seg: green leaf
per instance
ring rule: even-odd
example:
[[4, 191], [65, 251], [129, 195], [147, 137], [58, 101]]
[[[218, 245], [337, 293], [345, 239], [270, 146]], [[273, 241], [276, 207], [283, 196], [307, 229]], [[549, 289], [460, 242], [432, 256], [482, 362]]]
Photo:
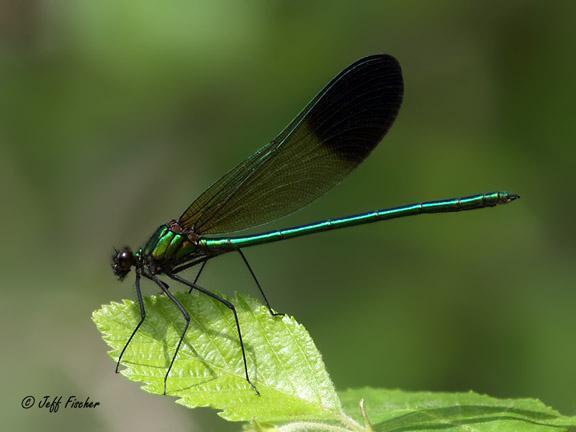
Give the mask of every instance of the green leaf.
[[576, 417], [566, 417], [535, 399], [498, 399], [470, 392], [462, 393], [402, 392], [404, 391], [367, 388], [349, 390], [339, 393], [345, 411], [362, 424], [368, 423], [373, 431], [386, 432], [416, 431], [421, 432], [508, 432], [551, 432], [576, 431]]
[[[221, 410], [220, 416], [233, 421], [250, 421], [244, 426], [246, 431], [269, 432], [293, 432], [316, 431], [339, 432], [501, 432], [576, 432], [576, 417], [565, 417], [535, 399], [502, 400], [473, 393], [416, 393], [370, 388], [351, 389], [337, 394], [324, 366], [320, 355], [306, 330], [291, 317], [272, 317], [266, 308], [250, 298], [238, 294], [231, 301], [236, 305], [245, 343], [250, 376], [260, 391], [259, 397], [245, 380], [241, 352], [232, 312], [223, 304], [207, 297], [182, 293], [175, 295], [191, 315], [191, 324], [168, 380], [168, 394], [180, 398], [176, 401], [189, 407], [208, 406]], [[184, 320], [177, 308], [164, 295], [144, 298], [147, 318], [124, 355], [122, 373], [131, 380], [143, 383], [145, 391], [161, 394], [163, 390], [163, 378], [184, 325]], [[111, 349], [110, 355], [115, 360], [140, 318], [138, 305], [125, 299], [122, 303], [111, 303], [94, 312], [93, 319]]]
[[[282, 422], [307, 419], [338, 420], [343, 416], [338, 397], [319, 353], [304, 327], [291, 317], [272, 317], [266, 308], [247, 296], [237, 295], [231, 300], [237, 309], [247, 356], [249, 375], [261, 394], [259, 397], [245, 380], [242, 358], [235, 322], [231, 310], [221, 303], [205, 296], [177, 292], [176, 297], [190, 314], [191, 322], [167, 382], [167, 395], [179, 397], [177, 402], [189, 407], [207, 406], [222, 410], [220, 415], [229, 420], [239, 421]], [[146, 319], [125, 353], [121, 363], [126, 367], [121, 373], [131, 380], [144, 383], [143, 389], [151, 393], [162, 394], [164, 376], [185, 323], [179, 311], [165, 295], [145, 297]], [[122, 303], [111, 303], [94, 312], [93, 320], [109, 346], [111, 358], [116, 359], [140, 318], [138, 305], [125, 299]]]

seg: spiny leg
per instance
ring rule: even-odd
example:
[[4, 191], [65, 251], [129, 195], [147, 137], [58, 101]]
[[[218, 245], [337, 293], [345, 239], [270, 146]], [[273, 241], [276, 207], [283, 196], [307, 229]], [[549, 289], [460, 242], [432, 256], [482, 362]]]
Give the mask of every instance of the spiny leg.
[[[206, 264], [209, 261], [205, 260], [202, 264], [193, 282], [194, 286], [196, 284], [201, 274], [204, 269]], [[192, 293], [192, 292], [194, 288], [192, 287], [189, 288], [188, 294]]]
[[251, 275], [257, 286], [266, 304], [269, 311], [272, 316], [283, 316], [286, 314], [282, 313], [274, 312], [256, 276], [245, 256], [241, 249], [237, 249], [238, 252], [242, 258]]
[[151, 275], [146, 277], [148, 277], [152, 280], [161, 288], [164, 293], [177, 307], [180, 311], [184, 317], [186, 321], [184, 328], [182, 332], [175, 351], [173, 355], [169, 366], [164, 377], [164, 385], [163, 394], [166, 395], [167, 381], [170, 372], [183, 340], [190, 323], [190, 317], [188, 313], [183, 306], [174, 296], [169, 290], [169, 286], [164, 282], [160, 280], [157, 276]]
[[191, 288], [194, 288], [214, 299], [222, 303], [232, 311], [234, 316], [240, 343], [244, 366], [245, 373], [245, 377], [247, 381], [259, 397], [260, 394], [255, 385], [251, 381], [249, 377], [246, 358], [244, 345], [242, 337], [241, 330], [237, 313], [235, 306], [230, 302], [205, 288], [202, 287], [192, 282], [186, 280], [177, 275], [168, 273], [167, 276]]
[[139, 271], [136, 271], [135, 283], [135, 287], [140, 310], [140, 314], [141, 318], [139, 322], [133, 331], [128, 340], [124, 346], [118, 358], [115, 370], [117, 374], [119, 371], [119, 366], [122, 358], [128, 346], [136, 333], [144, 321], [146, 315], [140, 287], [140, 278], [141, 276]]

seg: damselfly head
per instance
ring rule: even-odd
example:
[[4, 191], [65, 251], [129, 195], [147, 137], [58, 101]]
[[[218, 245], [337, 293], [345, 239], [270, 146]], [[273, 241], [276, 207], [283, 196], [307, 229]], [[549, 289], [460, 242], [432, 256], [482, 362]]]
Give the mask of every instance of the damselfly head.
[[121, 280], [130, 272], [132, 266], [135, 265], [135, 258], [133, 253], [129, 247], [125, 247], [119, 250], [114, 250], [114, 253], [112, 257], [112, 268], [115, 275]]

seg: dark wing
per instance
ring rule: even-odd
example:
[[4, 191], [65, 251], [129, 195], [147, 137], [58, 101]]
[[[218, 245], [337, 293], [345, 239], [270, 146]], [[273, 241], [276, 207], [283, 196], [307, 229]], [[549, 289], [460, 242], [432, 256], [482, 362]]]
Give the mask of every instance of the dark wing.
[[395, 119], [402, 101], [403, 83], [400, 66], [396, 59], [388, 55], [376, 55], [361, 59], [345, 69], [328, 84], [288, 126], [279, 136], [229, 172], [201, 195], [180, 217], [179, 222], [183, 227], [192, 228], [197, 234], [217, 234], [241, 230], [263, 224], [288, 214], [307, 205], [338, 183], [358, 165], [363, 161], [384, 136]]

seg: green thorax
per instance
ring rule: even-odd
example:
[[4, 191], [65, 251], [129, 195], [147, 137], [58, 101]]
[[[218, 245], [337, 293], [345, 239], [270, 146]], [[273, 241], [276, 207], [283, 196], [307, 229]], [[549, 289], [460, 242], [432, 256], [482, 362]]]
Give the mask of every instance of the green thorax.
[[166, 263], [167, 262], [177, 262], [196, 252], [198, 249], [197, 245], [191, 242], [186, 233], [177, 233], [171, 230], [168, 225], [164, 224], [157, 229], [144, 246], [140, 250], [140, 255], [147, 257], [151, 257], [154, 261]]

